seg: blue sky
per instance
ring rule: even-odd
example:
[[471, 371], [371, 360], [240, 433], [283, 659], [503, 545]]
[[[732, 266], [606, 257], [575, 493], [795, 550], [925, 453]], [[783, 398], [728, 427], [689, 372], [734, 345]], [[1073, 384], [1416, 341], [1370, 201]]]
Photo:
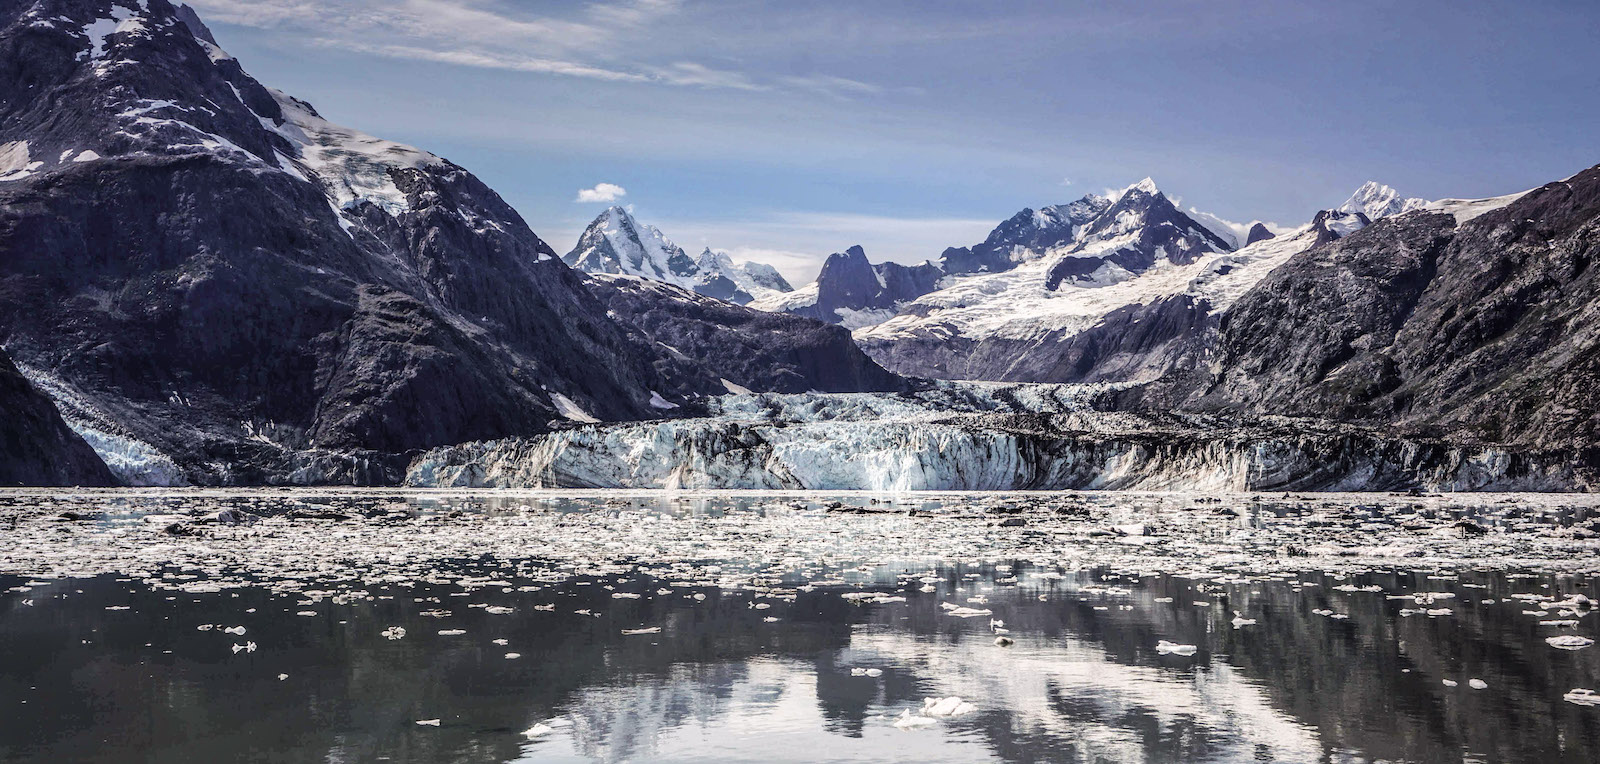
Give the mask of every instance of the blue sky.
[[1152, 176], [1169, 196], [1229, 219], [1299, 224], [1372, 178], [1412, 197], [1489, 196], [1525, 189], [1599, 163], [1600, 4], [1461, 2], [1361, 3], [1211, 2], [864, 2], [637, 0], [586, 3], [495, 0], [191, 0], [228, 50], [259, 80], [310, 101], [329, 119], [447, 156], [496, 188], [561, 253], [606, 203], [578, 200], [580, 191], [608, 182], [627, 191], [616, 198], [688, 249], [709, 246], [771, 262], [796, 281], [809, 280], [825, 255], [859, 242], [876, 258], [914, 262], [982, 239], [990, 227], [1021, 208], [1059, 203]]

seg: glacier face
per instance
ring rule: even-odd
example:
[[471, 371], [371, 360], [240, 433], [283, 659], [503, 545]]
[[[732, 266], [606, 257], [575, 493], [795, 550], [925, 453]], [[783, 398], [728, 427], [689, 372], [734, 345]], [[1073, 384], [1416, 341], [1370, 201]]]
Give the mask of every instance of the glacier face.
[[427, 451], [411, 463], [405, 483], [417, 487], [751, 489], [863, 490], [869, 491], [1105, 489], [1246, 491], [1251, 490], [1386, 490], [1419, 487], [1454, 490], [1570, 490], [1580, 485], [1562, 455], [1528, 455], [1430, 442], [1387, 439], [1372, 432], [1297, 420], [1266, 421], [1240, 425], [1209, 417], [1150, 416], [1096, 412], [1089, 405], [1105, 386], [945, 383], [925, 391], [903, 394], [730, 395], [717, 398], [704, 418], [585, 426], [536, 437], [479, 442]]

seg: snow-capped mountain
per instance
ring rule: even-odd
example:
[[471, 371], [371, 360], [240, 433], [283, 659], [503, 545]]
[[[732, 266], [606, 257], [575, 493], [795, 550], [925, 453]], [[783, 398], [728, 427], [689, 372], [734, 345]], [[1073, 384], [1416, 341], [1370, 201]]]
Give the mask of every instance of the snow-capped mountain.
[[1600, 434], [1600, 335], [1591, 329], [1600, 313], [1600, 276], [1591, 265], [1600, 251], [1600, 166], [1531, 191], [1488, 199], [1436, 201], [1380, 220], [1357, 235], [1299, 253], [1239, 299], [1219, 337], [1216, 367], [1184, 396], [1155, 396], [1153, 403], [1223, 411], [1275, 411], [1382, 424], [1390, 428], [1535, 448], [1580, 448], [1574, 463], [1585, 467], [1593, 478], [1600, 469], [1592, 450]]
[[642, 224], [624, 207], [614, 206], [604, 211], [587, 227], [574, 248], [562, 259], [570, 266], [589, 273], [634, 276], [676, 285], [704, 295], [744, 305], [758, 299], [793, 291], [776, 269], [764, 264], [749, 262], [735, 262], [726, 254], [706, 249], [697, 257], [691, 257], [654, 226]]
[[1208, 226], [1178, 209], [1147, 178], [1107, 196], [1089, 195], [1068, 204], [1023, 210], [997, 226], [980, 245], [946, 249], [937, 260], [910, 267], [893, 263], [871, 264], [859, 247], [829, 257], [816, 282], [787, 295], [751, 303], [754, 308], [795, 313], [860, 329], [888, 321], [905, 312], [916, 312], [916, 300], [938, 290], [957, 287], [964, 280], [1010, 273], [1043, 274], [1046, 289], [1053, 291], [1063, 283], [1107, 283], [1144, 271], [1158, 262], [1185, 262], [1202, 252], [1235, 250], [1236, 234], [1218, 217]]
[[946, 249], [936, 262], [945, 274], [994, 273], [1008, 270], [1043, 253], [1074, 242], [1084, 227], [1106, 211], [1113, 201], [1109, 198], [1090, 195], [1071, 203], [1044, 207], [1038, 210], [1024, 209], [995, 228], [984, 242], [970, 247]]
[[879, 362], [899, 373], [926, 377], [1020, 381], [1134, 381], [1162, 374], [1174, 364], [1195, 363], [1205, 343], [1197, 338], [1214, 330], [1213, 321], [1267, 273], [1300, 251], [1351, 233], [1370, 222], [1361, 213], [1320, 212], [1310, 224], [1275, 235], [1258, 223], [1246, 235], [1247, 245], [1235, 250], [1226, 244], [1227, 230], [1217, 231], [1176, 208], [1147, 179], [1113, 198], [1064, 245], [1006, 271], [946, 279], [942, 288], [903, 305], [898, 316], [856, 332], [857, 341]]
[[222, 49], [193, 13], [163, 0], [39, 0], [0, 5], [0, 194], [0, 336], [21, 371], [53, 399], [73, 426], [128, 480], [216, 482], [389, 482], [401, 453], [434, 445], [541, 431], [565, 422], [659, 417], [658, 400], [686, 406], [698, 396], [724, 392], [722, 381], [607, 315], [607, 309], [504, 200], [464, 169], [431, 153], [332, 124], [307, 103], [262, 86]]
[[1369, 220], [1373, 220], [1424, 208], [1429, 201], [1418, 198], [1403, 198], [1394, 188], [1369, 180], [1361, 186], [1342, 204], [1335, 209], [1342, 212], [1364, 214]]

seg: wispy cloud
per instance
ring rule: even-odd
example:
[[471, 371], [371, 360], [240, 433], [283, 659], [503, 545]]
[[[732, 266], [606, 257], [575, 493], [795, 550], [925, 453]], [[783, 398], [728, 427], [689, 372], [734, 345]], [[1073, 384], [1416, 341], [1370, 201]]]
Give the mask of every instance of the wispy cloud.
[[611, 81], [632, 82], [647, 82], [653, 78], [644, 75], [602, 68], [565, 60], [529, 57], [464, 50], [437, 50], [413, 46], [397, 45], [374, 45], [324, 38], [317, 40], [318, 44], [392, 58], [427, 61], [480, 68], [564, 75]]
[[613, 202], [627, 195], [626, 189], [616, 184], [602, 182], [591, 188], [579, 190], [574, 201], [580, 203]]
[[872, 84], [842, 77], [826, 75], [810, 75], [808, 76], [788, 76], [778, 79], [784, 84], [794, 88], [838, 96], [861, 95], [871, 95], [883, 92], [883, 88]]
[[846, 97], [869, 95], [881, 90], [868, 83], [822, 74], [760, 78], [752, 73], [686, 59], [682, 54], [696, 51], [688, 44], [662, 49], [662, 41], [678, 38], [660, 34], [657, 26], [682, 11], [681, 0], [627, 0], [586, 4], [564, 16], [474, 0], [344, 0], [334, 3], [299, 0], [190, 0], [207, 20], [284, 32], [315, 45], [387, 57], [470, 67], [620, 82], [756, 92], [786, 89]]

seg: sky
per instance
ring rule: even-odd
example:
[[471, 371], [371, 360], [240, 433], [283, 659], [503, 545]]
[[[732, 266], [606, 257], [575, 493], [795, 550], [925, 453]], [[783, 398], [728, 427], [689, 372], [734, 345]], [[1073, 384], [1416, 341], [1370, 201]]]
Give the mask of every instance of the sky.
[[331, 121], [424, 148], [469, 169], [504, 196], [559, 253], [570, 250], [584, 227], [609, 204], [623, 204], [693, 253], [707, 246], [776, 265], [796, 284], [809, 281], [826, 255], [860, 243], [874, 260], [917, 262], [982, 240], [994, 225], [1021, 209], [1061, 203], [1151, 177], [1168, 196], [1230, 220], [1299, 225], [1372, 179], [1424, 198], [1496, 196], [1562, 179], [1600, 161], [1599, 2], [1072, 2], [648, 0], [190, 0], [227, 50], [258, 80], [311, 102]]

